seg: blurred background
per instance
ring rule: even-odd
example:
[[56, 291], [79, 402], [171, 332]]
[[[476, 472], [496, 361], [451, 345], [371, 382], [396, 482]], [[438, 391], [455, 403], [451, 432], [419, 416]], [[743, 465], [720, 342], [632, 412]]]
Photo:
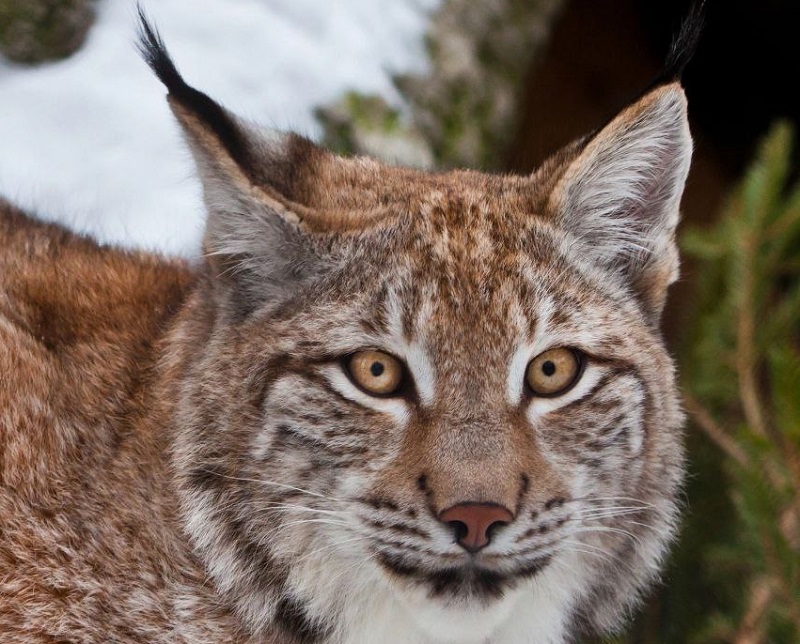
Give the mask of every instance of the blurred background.
[[[800, 643], [800, 191], [795, 135], [800, 112], [800, 46], [800, 4], [793, 0], [718, 0], [708, 4], [706, 33], [685, 78], [696, 151], [684, 201], [682, 280], [672, 289], [663, 327], [678, 361], [688, 417], [689, 472], [684, 525], [662, 580], [624, 634], [606, 642]], [[654, 78], [689, 0], [195, 0], [151, 0], [144, 3], [188, 80], [238, 112], [269, 126], [297, 130], [344, 153], [368, 153], [392, 162], [425, 167], [467, 166], [493, 171], [528, 172], [558, 147], [604, 123]], [[202, 221], [199, 187], [160, 88], [134, 51], [135, 9], [129, 0], [0, 0], [0, 193], [32, 210], [108, 241], [191, 256], [197, 253]]]

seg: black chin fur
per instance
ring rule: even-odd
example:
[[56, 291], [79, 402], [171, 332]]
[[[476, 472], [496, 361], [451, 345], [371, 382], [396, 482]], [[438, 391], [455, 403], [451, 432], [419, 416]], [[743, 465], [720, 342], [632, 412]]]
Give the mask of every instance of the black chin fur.
[[412, 581], [429, 589], [429, 598], [437, 599], [465, 600], [469, 599], [487, 602], [501, 598], [507, 591], [513, 589], [520, 581], [535, 576], [550, 562], [550, 556], [543, 556], [529, 562], [511, 573], [502, 573], [470, 565], [444, 568], [432, 571], [410, 564], [400, 556], [382, 552], [377, 555], [378, 562], [391, 574]]

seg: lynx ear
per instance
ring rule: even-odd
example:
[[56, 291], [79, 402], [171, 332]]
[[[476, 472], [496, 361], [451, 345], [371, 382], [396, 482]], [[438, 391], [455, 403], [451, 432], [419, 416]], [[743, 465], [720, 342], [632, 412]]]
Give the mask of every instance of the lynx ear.
[[329, 154], [302, 137], [260, 129], [241, 120], [203, 93], [189, 86], [178, 72], [157, 32], [148, 22], [140, 8], [140, 31], [139, 48], [145, 60], [168, 89], [168, 101], [182, 127], [196, 162], [202, 183], [208, 215], [203, 248], [223, 290], [229, 291], [238, 313], [245, 314], [270, 299], [278, 298], [287, 291], [322, 270], [324, 262], [315, 251], [312, 232], [325, 229], [323, 219], [312, 209], [302, 205], [303, 168], [313, 163], [314, 156]]
[[589, 140], [568, 167], [551, 194], [549, 204], [560, 226], [573, 236], [583, 257], [620, 277], [637, 295], [654, 322], [660, 317], [668, 287], [678, 276], [678, 263], [675, 230], [679, 217], [679, 206], [690, 164], [692, 145], [688, 124], [684, 92], [677, 82], [654, 89], [626, 109]]

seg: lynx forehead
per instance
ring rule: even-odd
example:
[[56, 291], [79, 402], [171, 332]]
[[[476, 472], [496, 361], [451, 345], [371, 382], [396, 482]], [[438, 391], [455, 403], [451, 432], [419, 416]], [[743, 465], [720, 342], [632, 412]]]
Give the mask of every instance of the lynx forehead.
[[[596, 133], [563, 149], [529, 177], [500, 176], [468, 171], [427, 173], [337, 156], [296, 135], [267, 132], [235, 116], [182, 80], [156, 32], [142, 19], [142, 53], [161, 80], [199, 167], [208, 214], [203, 263], [195, 268], [105, 248], [1, 207], [0, 370], [17, 375], [0, 385], [0, 519], [0, 635], [32, 642], [71, 639], [102, 642], [111, 634], [130, 641], [353, 642], [560, 642], [616, 628], [655, 577], [675, 527], [683, 454], [674, 370], [657, 329], [667, 289], [678, 273], [674, 234], [691, 152], [683, 90], [670, 74]], [[685, 62], [679, 46], [672, 55], [672, 72]]]

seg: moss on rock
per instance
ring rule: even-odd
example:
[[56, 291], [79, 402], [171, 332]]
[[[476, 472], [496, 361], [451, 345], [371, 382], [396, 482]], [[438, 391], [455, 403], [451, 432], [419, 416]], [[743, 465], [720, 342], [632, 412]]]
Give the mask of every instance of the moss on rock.
[[[526, 73], [550, 33], [550, 27], [564, 0], [446, 0], [432, 18], [426, 40], [429, 62], [427, 74], [394, 77], [394, 82], [407, 103], [410, 112], [404, 119], [377, 97], [350, 93], [334, 105], [319, 109], [318, 114], [325, 130], [325, 142], [343, 152], [385, 155], [366, 144], [373, 140], [392, 141], [387, 151], [402, 149], [403, 141], [410, 145], [427, 164], [442, 167], [475, 167], [495, 170], [500, 167], [516, 124], [521, 91]], [[372, 114], [383, 114], [364, 119], [365, 105]]]
[[381, 97], [364, 95], [356, 92], [347, 92], [337, 103], [316, 109], [316, 115], [324, 129], [323, 144], [344, 154], [368, 154], [391, 162], [409, 166], [427, 168], [434, 164], [430, 148], [422, 136], [410, 122], [401, 115], [399, 111], [391, 107]]
[[18, 62], [31, 64], [66, 57], [78, 49], [83, 43], [95, 17], [93, 0], [0, 0], [0, 50], [8, 59]]

